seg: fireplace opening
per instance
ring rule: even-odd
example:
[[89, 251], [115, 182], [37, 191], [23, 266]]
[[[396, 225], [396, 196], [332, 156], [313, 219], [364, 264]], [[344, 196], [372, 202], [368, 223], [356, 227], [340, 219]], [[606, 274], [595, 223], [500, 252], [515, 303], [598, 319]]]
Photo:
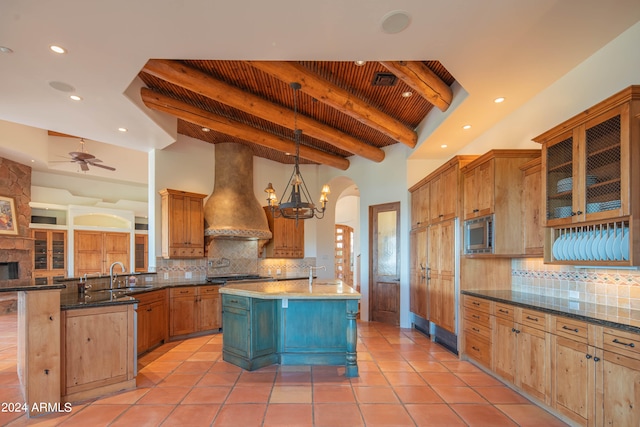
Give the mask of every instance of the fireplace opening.
[[19, 262], [0, 262], [0, 280], [11, 280], [19, 278]]

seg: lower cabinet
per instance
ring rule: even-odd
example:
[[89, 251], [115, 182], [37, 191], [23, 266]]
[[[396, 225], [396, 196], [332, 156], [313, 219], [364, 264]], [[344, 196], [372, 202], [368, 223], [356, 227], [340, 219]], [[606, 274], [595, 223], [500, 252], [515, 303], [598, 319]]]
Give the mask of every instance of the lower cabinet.
[[491, 343], [492, 339], [492, 325], [490, 321], [490, 301], [468, 296], [465, 296], [463, 306], [464, 330], [465, 349], [468, 356], [474, 359], [489, 368], [491, 367], [492, 353]]
[[224, 331], [223, 336], [223, 360], [227, 361], [248, 370], [254, 370], [278, 362], [277, 350], [276, 323], [276, 300], [267, 300], [222, 294]]
[[117, 391], [135, 388], [134, 365], [135, 354], [134, 341], [134, 320], [135, 314], [133, 304], [92, 308], [61, 311], [61, 356], [62, 363], [61, 387], [62, 401], [73, 402], [92, 398]]
[[221, 285], [212, 285], [208, 286], [200, 286], [178, 287], [170, 289], [170, 315], [169, 336], [174, 337], [216, 330], [222, 328], [221, 310], [219, 289]]
[[[605, 327], [577, 319], [543, 313], [539, 311], [491, 301], [465, 295], [464, 311], [465, 315], [465, 355], [487, 366], [499, 377], [515, 386], [544, 405], [549, 409], [581, 426], [640, 426], [640, 366], [640, 334]], [[485, 363], [482, 355], [473, 348], [480, 339], [482, 330], [472, 315], [481, 316], [478, 307], [468, 308], [473, 300], [483, 301], [491, 306], [492, 337], [490, 342], [492, 358], [490, 365]]]
[[139, 302], [137, 312], [137, 354], [142, 354], [152, 349], [168, 340], [168, 330], [167, 289], [134, 295]]

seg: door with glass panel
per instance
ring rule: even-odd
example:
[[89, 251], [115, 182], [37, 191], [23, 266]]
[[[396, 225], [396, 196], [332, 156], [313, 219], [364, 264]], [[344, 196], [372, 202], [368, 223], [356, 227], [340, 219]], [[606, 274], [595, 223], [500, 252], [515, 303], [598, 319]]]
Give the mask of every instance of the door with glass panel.
[[342, 280], [345, 285], [353, 286], [353, 248], [352, 244], [353, 236], [353, 228], [345, 225], [336, 224], [335, 227], [335, 278]]
[[380, 205], [370, 206], [369, 210], [370, 264], [370, 317], [372, 321], [378, 321], [395, 325], [399, 325], [400, 313], [400, 277], [399, 273], [400, 259], [400, 202], [394, 202]]

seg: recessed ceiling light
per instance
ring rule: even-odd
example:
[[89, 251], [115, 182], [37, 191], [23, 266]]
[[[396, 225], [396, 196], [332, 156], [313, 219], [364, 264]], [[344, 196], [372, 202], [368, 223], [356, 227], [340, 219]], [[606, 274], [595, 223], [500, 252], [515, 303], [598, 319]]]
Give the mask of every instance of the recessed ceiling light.
[[13, 53], [13, 50], [11, 48], [3, 46], [0, 46], [0, 53]]
[[65, 48], [56, 45], [52, 45], [48, 48], [54, 52], [59, 54], [63, 54], [67, 52]]
[[497, 103], [501, 103], [505, 101], [505, 98], [503, 97], [499, 97], [495, 99], [494, 102]]
[[35, 159], [31, 159], [31, 162], [34, 163], [35, 163]]
[[128, 132], [128, 129], [123, 127], [119, 127], [118, 130], [118, 131], [123, 132]]
[[471, 125], [464, 125], [462, 128], [466, 130], [471, 128]]
[[210, 132], [211, 129], [206, 127], [202, 127], [201, 131], [202, 130], [204, 132]]
[[355, 65], [360, 66], [364, 66], [366, 63], [366, 61], [358, 60], [359, 61], [354, 61]]
[[409, 14], [404, 11], [392, 11], [383, 16], [381, 23], [381, 27], [384, 32], [390, 34], [395, 34], [400, 32], [404, 30], [409, 26], [411, 22], [411, 18]]
[[406, 91], [401, 94], [402, 97], [408, 98], [412, 96], [414, 94], [410, 91]]
[[75, 101], [81, 101], [82, 99], [83, 98], [77, 95], [70, 95], [69, 98]]
[[447, 144], [443, 144], [442, 143], [441, 148], [447, 148]]

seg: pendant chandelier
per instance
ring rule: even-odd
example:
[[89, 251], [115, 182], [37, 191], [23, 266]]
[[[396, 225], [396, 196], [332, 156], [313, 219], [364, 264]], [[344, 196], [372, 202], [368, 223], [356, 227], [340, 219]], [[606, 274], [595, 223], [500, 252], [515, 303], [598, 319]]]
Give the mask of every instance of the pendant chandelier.
[[299, 220], [309, 219], [315, 217], [319, 219], [323, 218], [328, 200], [327, 196], [330, 192], [329, 186], [326, 183], [322, 188], [320, 199], [320, 209], [315, 206], [299, 169], [299, 154], [301, 130], [297, 128], [297, 94], [301, 86], [298, 82], [293, 82], [289, 84], [294, 91], [294, 130], [295, 148], [294, 169], [287, 186], [290, 190], [288, 200], [278, 203], [275, 190], [270, 182], [264, 191], [267, 193], [267, 201], [273, 216]]

